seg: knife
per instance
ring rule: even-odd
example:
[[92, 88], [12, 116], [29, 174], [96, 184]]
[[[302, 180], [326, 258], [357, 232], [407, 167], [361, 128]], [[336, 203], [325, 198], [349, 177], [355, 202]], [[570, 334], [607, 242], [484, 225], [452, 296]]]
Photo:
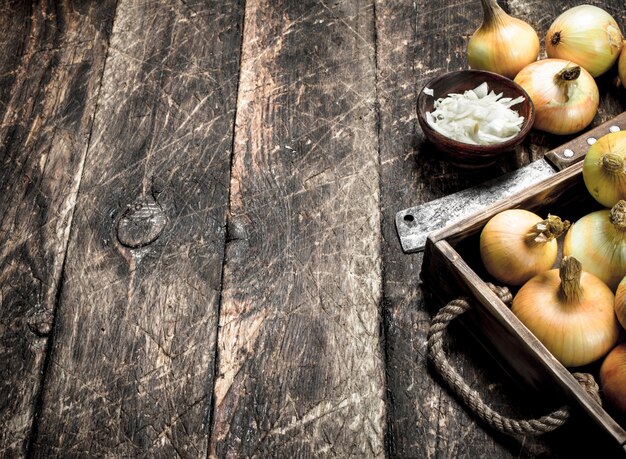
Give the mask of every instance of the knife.
[[589, 147], [605, 134], [626, 129], [626, 112], [617, 116], [580, 136], [545, 154], [544, 158], [535, 161], [519, 169], [484, 183], [426, 203], [397, 212], [395, 219], [397, 230], [403, 251], [409, 253], [422, 251], [429, 233], [453, 224], [483, 210], [501, 199], [508, 198], [583, 159]]

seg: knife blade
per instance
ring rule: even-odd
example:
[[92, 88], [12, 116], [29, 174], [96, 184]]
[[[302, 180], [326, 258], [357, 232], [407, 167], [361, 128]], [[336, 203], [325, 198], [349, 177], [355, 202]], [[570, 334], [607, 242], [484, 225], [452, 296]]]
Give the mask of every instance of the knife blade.
[[555, 149], [546, 153], [543, 158], [535, 161], [521, 168], [484, 183], [417, 206], [402, 210], [396, 213], [395, 221], [403, 252], [409, 253], [422, 251], [429, 233], [453, 224], [483, 210], [498, 201], [514, 195], [577, 162], [583, 160], [589, 147], [599, 138], [608, 133], [626, 129], [626, 111], [604, 123]]

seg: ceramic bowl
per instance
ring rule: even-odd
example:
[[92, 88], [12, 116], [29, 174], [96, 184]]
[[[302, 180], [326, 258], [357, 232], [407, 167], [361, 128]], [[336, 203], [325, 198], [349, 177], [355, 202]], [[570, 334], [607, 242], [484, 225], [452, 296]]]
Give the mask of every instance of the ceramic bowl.
[[[480, 70], [462, 70], [446, 73], [438, 76], [428, 82], [421, 91], [417, 100], [417, 114], [420, 125], [427, 140], [446, 156], [449, 161], [460, 167], [471, 168], [485, 167], [494, 164], [500, 157], [513, 150], [521, 143], [531, 130], [534, 120], [534, 107], [530, 98], [524, 89], [512, 80], [494, 73]], [[467, 90], [473, 89], [483, 83], [487, 83], [489, 90], [498, 93], [503, 93], [503, 97], [516, 98], [523, 95], [525, 101], [510, 107], [524, 117], [524, 122], [519, 133], [514, 137], [504, 142], [491, 145], [473, 145], [457, 141], [443, 135], [432, 128], [428, 123], [426, 117], [426, 112], [432, 112], [435, 100], [446, 96], [451, 93], [462, 93]], [[423, 91], [429, 87], [433, 92], [432, 96]]]

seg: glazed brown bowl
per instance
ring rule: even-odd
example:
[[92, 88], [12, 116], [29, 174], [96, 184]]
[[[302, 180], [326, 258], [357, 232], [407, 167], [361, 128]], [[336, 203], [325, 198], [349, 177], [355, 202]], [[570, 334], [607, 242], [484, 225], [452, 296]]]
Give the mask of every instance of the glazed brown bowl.
[[[436, 77], [428, 82], [420, 92], [417, 101], [417, 116], [425, 138], [451, 162], [459, 167], [472, 168], [486, 167], [495, 163], [500, 157], [513, 150], [521, 143], [531, 130], [534, 120], [534, 107], [530, 98], [524, 89], [512, 80], [495, 73], [479, 70], [463, 70], [446, 73]], [[524, 119], [520, 132], [514, 137], [504, 142], [491, 145], [473, 145], [457, 141], [443, 135], [432, 128], [427, 122], [426, 113], [433, 111], [433, 106], [436, 99], [443, 98], [452, 93], [462, 93], [467, 90], [473, 89], [487, 81], [488, 88], [498, 94], [503, 92], [503, 97], [517, 98], [522, 95], [526, 100], [510, 108], [519, 113]], [[433, 90], [434, 96], [429, 95], [424, 92], [425, 87]]]

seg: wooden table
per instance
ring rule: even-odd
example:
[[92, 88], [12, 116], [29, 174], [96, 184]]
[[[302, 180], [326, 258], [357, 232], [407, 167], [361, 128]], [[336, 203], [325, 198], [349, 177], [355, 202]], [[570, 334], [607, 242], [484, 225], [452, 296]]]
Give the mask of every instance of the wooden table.
[[[472, 172], [452, 167], [424, 141], [413, 111], [417, 93], [431, 76], [466, 67], [466, 41], [482, 20], [479, 2], [409, 0], [279, 1], [105, 0], [93, 1], [3, 2], [0, 8], [0, 426], [0, 457], [178, 457], [570, 457], [606, 449], [603, 438], [580, 416], [561, 430], [538, 439], [503, 437], [475, 421], [426, 364], [425, 350], [429, 319], [438, 307], [418, 280], [423, 255], [402, 253], [394, 226], [394, 212], [484, 181], [528, 163], [567, 140], [534, 132], [522, 147], [496, 168]], [[519, 418], [546, 412], [459, 326], [451, 338], [452, 359], [494, 407]], [[532, 24], [542, 36], [555, 16], [578, 1], [544, 2], [516, 0], [503, 7]], [[602, 101], [594, 126], [626, 109], [626, 91], [615, 86], [616, 69], [599, 79]], [[624, 0], [602, 0], [600, 4], [624, 26]]]

